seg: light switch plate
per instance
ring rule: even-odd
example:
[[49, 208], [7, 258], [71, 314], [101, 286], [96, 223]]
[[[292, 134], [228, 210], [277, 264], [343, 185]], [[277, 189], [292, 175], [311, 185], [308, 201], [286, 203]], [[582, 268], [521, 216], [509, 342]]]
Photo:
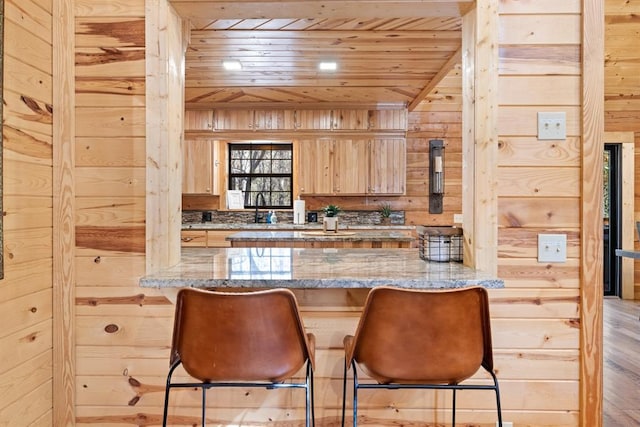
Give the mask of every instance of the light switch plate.
[[538, 112], [538, 140], [562, 140], [566, 139], [566, 112]]
[[538, 262], [566, 262], [566, 257], [567, 245], [566, 234], [538, 234]]

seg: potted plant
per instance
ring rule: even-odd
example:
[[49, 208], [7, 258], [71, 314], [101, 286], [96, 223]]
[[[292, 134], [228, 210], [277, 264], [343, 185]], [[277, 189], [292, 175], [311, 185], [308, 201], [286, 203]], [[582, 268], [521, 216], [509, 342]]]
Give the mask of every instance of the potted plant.
[[323, 222], [323, 231], [330, 231], [337, 232], [338, 228], [338, 220], [337, 216], [341, 209], [338, 205], [329, 204], [323, 208], [324, 215]]
[[390, 204], [385, 202], [386, 203], [381, 203], [379, 207], [379, 211], [381, 218], [381, 224], [385, 225], [389, 225], [391, 222], [391, 218], [390, 218], [392, 211], [391, 206]]

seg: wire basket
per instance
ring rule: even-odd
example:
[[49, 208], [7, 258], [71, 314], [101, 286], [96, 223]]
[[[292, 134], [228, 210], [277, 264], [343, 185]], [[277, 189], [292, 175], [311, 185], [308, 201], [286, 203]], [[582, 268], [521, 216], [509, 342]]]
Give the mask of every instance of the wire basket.
[[463, 262], [463, 232], [462, 228], [433, 226], [420, 226], [417, 228], [419, 248], [419, 254], [420, 258], [427, 261], [448, 262]]

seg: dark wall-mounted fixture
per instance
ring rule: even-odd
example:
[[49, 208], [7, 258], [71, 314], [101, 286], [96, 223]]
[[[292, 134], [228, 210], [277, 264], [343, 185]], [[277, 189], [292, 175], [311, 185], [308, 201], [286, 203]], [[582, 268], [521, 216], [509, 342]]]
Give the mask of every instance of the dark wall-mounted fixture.
[[443, 212], [444, 177], [444, 142], [441, 140], [429, 140], [429, 213], [439, 214]]

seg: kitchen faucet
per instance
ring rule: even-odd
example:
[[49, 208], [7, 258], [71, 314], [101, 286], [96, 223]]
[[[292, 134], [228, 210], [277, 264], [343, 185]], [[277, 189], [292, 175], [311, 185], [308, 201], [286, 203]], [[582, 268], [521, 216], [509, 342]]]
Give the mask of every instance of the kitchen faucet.
[[258, 192], [256, 195], [255, 202], [255, 212], [254, 221], [255, 223], [259, 223], [261, 218], [259, 212], [259, 198], [263, 199], [262, 200], [262, 204], [263, 208], [266, 204], [266, 200], [265, 202], [264, 194], [262, 192]]

